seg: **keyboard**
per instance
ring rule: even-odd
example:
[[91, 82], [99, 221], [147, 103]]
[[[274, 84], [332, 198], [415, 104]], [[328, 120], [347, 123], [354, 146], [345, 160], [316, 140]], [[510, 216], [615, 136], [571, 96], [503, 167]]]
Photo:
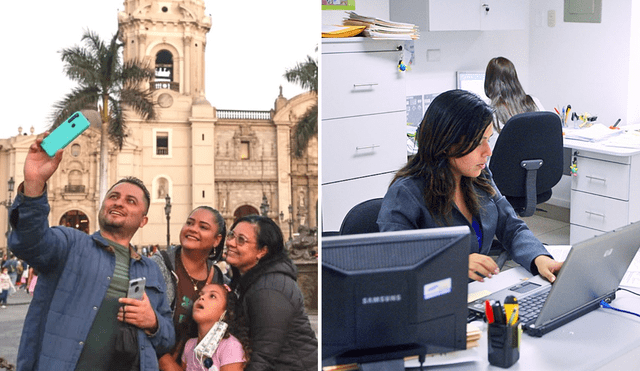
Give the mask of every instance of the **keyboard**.
[[537, 318], [542, 308], [551, 289], [551, 285], [544, 290], [537, 293], [524, 298], [519, 303], [519, 318], [522, 323], [527, 323]]

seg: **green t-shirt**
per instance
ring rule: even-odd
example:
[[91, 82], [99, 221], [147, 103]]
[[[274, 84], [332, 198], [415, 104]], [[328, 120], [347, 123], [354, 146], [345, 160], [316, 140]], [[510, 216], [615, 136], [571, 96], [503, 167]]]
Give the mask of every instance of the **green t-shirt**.
[[[114, 357], [115, 343], [118, 333], [119, 326], [127, 325], [117, 320], [117, 314], [120, 307], [118, 299], [127, 295], [129, 276], [130, 249], [109, 240], [107, 240], [115, 252], [116, 263], [113, 275], [105, 296], [96, 316], [86, 340], [86, 341], [75, 370], [100, 371], [109, 371], [119, 368], [111, 363], [119, 357]], [[126, 370], [130, 370], [130, 367], [125, 367]]]

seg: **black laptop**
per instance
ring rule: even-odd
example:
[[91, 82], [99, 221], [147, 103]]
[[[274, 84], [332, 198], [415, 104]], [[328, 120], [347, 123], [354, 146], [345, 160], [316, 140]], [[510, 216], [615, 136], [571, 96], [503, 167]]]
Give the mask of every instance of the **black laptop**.
[[530, 335], [539, 337], [599, 307], [602, 300], [609, 302], [614, 299], [620, 283], [640, 246], [640, 221], [579, 243], [572, 247], [561, 269], [557, 275], [556, 281], [552, 284], [539, 276], [504, 289], [470, 303], [468, 308], [474, 313], [484, 315], [484, 300], [499, 300], [502, 304], [507, 295], [513, 295], [517, 297], [520, 307], [520, 318], [524, 331]]

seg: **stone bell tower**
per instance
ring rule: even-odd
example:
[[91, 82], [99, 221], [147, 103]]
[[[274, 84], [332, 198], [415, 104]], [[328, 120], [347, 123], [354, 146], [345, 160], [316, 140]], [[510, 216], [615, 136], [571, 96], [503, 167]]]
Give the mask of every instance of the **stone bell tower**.
[[205, 0], [124, 0], [124, 10], [118, 13], [119, 37], [123, 44], [123, 61], [135, 59], [148, 63], [155, 70], [155, 75], [149, 86], [153, 93], [157, 118], [152, 121], [142, 121], [132, 112], [124, 112], [128, 130], [127, 147], [118, 153], [116, 178], [131, 174], [139, 174], [151, 193], [150, 219], [142, 237], [161, 235], [166, 227], [162, 210], [166, 203], [171, 203], [174, 214], [181, 217], [171, 224], [172, 235], [176, 236], [184, 216], [197, 206], [215, 204], [214, 142], [216, 118], [215, 110], [205, 98], [205, 51], [207, 34], [211, 28], [211, 18], [205, 14]]
[[124, 60], [136, 58], [150, 62], [155, 68], [155, 82], [153, 87], [157, 90], [168, 89], [196, 99], [204, 96], [204, 70], [206, 35], [211, 27], [211, 18], [205, 15], [205, 7], [204, 0], [124, 0], [125, 10], [118, 15], [120, 35], [121, 40], [125, 43]]

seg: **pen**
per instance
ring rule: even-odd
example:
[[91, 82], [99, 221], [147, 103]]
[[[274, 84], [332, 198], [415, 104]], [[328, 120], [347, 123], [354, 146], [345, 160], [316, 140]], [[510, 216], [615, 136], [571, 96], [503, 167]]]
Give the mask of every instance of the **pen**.
[[509, 320], [507, 324], [512, 325], [517, 321], [519, 308], [518, 302], [516, 297], [512, 295], [508, 295], [505, 299], [505, 302], [504, 306], [506, 314], [506, 318]]
[[494, 317], [493, 310], [491, 304], [489, 300], [485, 300], [485, 315], [488, 323], [490, 324], [494, 322]]
[[571, 109], [571, 105], [567, 105], [566, 113], [565, 118], [565, 125], [567, 121], [568, 120], [570, 111]]
[[554, 109], [559, 116], [560, 114], [560, 112], [559, 111], [555, 106]]
[[618, 126], [618, 125], [621, 120], [622, 119], [618, 119], [614, 125], [613, 126], [614, 128]]
[[495, 322], [499, 324], [505, 324], [506, 320], [504, 312], [501, 303], [497, 300], [492, 306], [494, 318]]

